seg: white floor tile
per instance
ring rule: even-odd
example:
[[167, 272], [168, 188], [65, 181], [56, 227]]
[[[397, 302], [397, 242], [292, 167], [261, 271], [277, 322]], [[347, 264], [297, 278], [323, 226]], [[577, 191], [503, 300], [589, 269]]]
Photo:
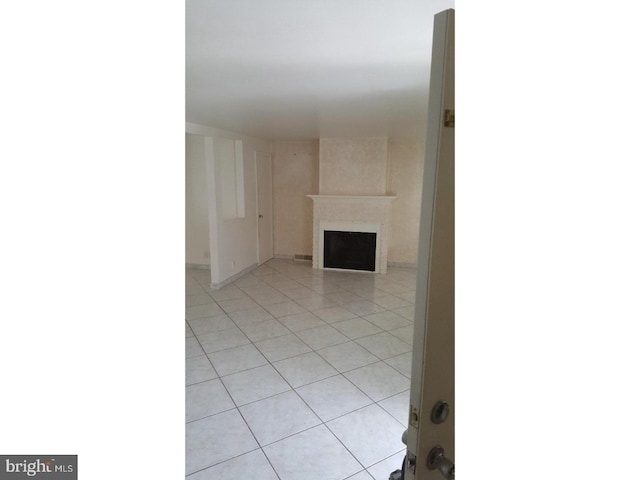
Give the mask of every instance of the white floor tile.
[[256, 348], [254, 345], [248, 344], [245, 345], [213, 353], [208, 355], [220, 376], [225, 376], [240, 372], [267, 364], [268, 362], [260, 352]]
[[334, 368], [315, 352], [310, 352], [305, 354], [293, 357], [273, 363], [273, 365], [291, 386], [295, 388], [338, 374], [337, 370]]
[[331, 323], [350, 319], [358, 317], [357, 315], [344, 308], [339, 306], [334, 306], [336, 307], [331, 307], [314, 310], [313, 313], [320, 318], [326, 322]]
[[[405, 292], [412, 289], [405, 285], [393, 282], [387, 281], [386, 282], [382, 280], [383, 281], [376, 282], [376, 287], [391, 294], [397, 294]], [[415, 289], [415, 287], [412, 288]]]
[[327, 299], [321, 295], [316, 293], [316, 294], [310, 297], [296, 300], [299, 305], [310, 311], [314, 311], [319, 309], [331, 307], [336, 305], [335, 303]]
[[273, 274], [277, 271], [272, 267], [266, 264], [263, 264], [252, 272], [253, 275], [259, 278], [265, 275]]
[[259, 305], [248, 297], [246, 298], [233, 299], [227, 300], [223, 300], [218, 302], [221, 308], [228, 314], [233, 312], [255, 308], [259, 307]]
[[410, 305], [408, 306], [392, 310], [397, 313], [401, 316], [412, 322], [414, 321], [415, 306], [414, 305]]
[[278, 394], [290, 390], [289, 386], [270, 364], [260, 367], [223, 377], [222, 380], [236, 404], [240, 406]]
[[258, 448], [258, 444], [238, 411], [234, 409], [219, 414], [186, 424], [186, 473], [189, 474]]
[[394, 295], [406, 301], [410, 304], [413, 305], [415, 302], [415, 298], [416, 294], [415, 289], [413, 290]]
[[257, 439], [260, 445], [264, 446], [286, 437], [303, 431], [320, 424], [320, 420], [313, 412], [300, 398], [293, 390], [240, 407], [239, 409], [247, 423]]
[[241, 326], [248, 325], [271, 319], [275, 318], [261, 307], [238, 311], [229, 313], [229, 317], [233, 320], [236, 325]]
[[392, 368], [383, 362], [379, 362], [374, 364], [369, 365], [344, 373], [345, 377], [353, 383], [373, 400], [378, 401], [401, 392], [409, 388], [410, 384], [409, 379]]
[[362, 286], [348, 287], [347, 290], [351, 293], [355, 294], [367, 300], [373, 301], [373, 299], [379, 297], [388, 296], [389, 294], [381, 290], [376, 289], [373, 285], [368, 286]]
[[379, 402], [380, 406], [397, 420], [406, 428], [408, 423], [410, 399], [410, 389], [385, 399]]
[[349, 338], [340, 333], [339, 331], [329, 325], [323, 326], [297, 332], [296, 335], [308, 345], [315, 350], [342, 343], [349, 341]]
[[386, 309], [370, 301], [361, 299], [360, 300], [352, 302], [347, 303], [342, 305], [344, 308], [360, 316], [362, 316], [380, 312], [384, 311]]
[[404, 375], [408, 378], [411, 378], [412, 358], [412, 352], [408, 352], [403, 354], [386, 359], [385, 362], [386, 363]]
[[364, 394], [350, 382], [341, 375], [338, 375], [307, 385], [297, 388], [296, 391], [323, 421], [325, 422], [373, 403], [371, 399]]
[[408, 344], [413, 346], [413, 337], [414, 325], [412, 324], [405, 327], [397, 328], [398, 329], [389, 330], [389, 333], [393, 335]]
[[292, 334], [269, 339], [258, 342], [255, 345], [270, 362], [274, 362], [312, 351], [309, 347], [297, 337]]
[[240, 326], [240, 328], [252, 342], [257, 342], [271, 338], [286, 335], [292, 332], [285, 327], [276, 319], [272, 319], [248, 325]]
[[369, 467], [406, 448], [400, 439], [405, 429], [399, 422], [377, 405], [371, 405], [328, 422], [327, 426], [365, 467]]
[[349, 452], [323, 424], [264, 447], [264, 451], [279, 476], [281, 480], [341, 480], [362, 470], [362, 467]]
[[347, 303], [360, 301], [364, 299], [352, 293], [343, 290], [330, 293], [325, 293], [324, 296], [329, 300], [334, 302], [339, 305], [347, 304]]
[[283, 293], [288, 290], [304, 287], [299, 283], [289, 278], [286, 279], [275, 281], [270, 282], [270, 285]]
[[201, 284], [208, 284], [211, 280], [211, 271], [207, 268], [194, 268], [190, 269], [188, 273], [189, 277]]
[[216, 301], [229, 300], [234, 299], [247, 298], [247, 295], [241, 290], [237, 287], [233, 285], [228, 285], [219, 290], [212, 291], [208, 294]]
[[199, 335], [197, 337], [206, 353], [211, 353], [243, 345], [250, 343], [250, 340], [236, 327], [235, 327], [217, 332]]
[[186, 295], [194, 295], [199, 294], [206, 293], [204, 289], [196, 282], [190, 284], [188, 283], [187, 282], [186, 287], [185, 291]]
[[382, 307], [388, 310], [399, 308], [410, 305], [412, 303], [393, 295], [386, 295], [388, 296], [383, 296], [375, 298], [373, 302]]
[[186, 387], [186, 401], [185, 406], [186, 418], [186, 422], [190, 422], [234, 408], [236, 408], [219, 379], [214, 379]]
[[413, 325], [408, 320], [394, 312], [390, 311], [385, 311], [364, 316], [363, 318], [386, 331]]
[[301, 306], [293, 301], [288, 301], [271, 305], [265, 305], [264, 308], [273, 316], [277, 318], [290, 315], [303, 313], [307, 311]]
[[373, 363], [378, 362], [378, 358], [359, 345], [352, 341], [318, 350], [317, 353], [325, 359], [329, 363], [340, 372], [344, 372]]
[[[400, 467], [405, 452], [400, 437], [407, 422], [416, 272], [411, 268], [389, 267], [387, 275], [365, 275], [348, 272], [311, 269], [311, 263], [280, 259], [272, 260], [218, 291], [210, 288], [210, 271], [187, 268], [185, 298], [186, 378], [187, 480], [207, 480], [233, 478], [251, 478], [257, 480], [387, 480], [390, 473]], [[384, 423], [395, 422], [400, 434], [391, 439], [400, 446], [397, 455], [387, 449], [377, 430], [387, 430]], [[354, 447], [353, 454], [320, 422], [331, 424]], [[367, 463], [366, 469], [352, 456], [357, 453]], [[257, 446], [256, 435], [263, 445], [264, 451]], [[375, 436], [367, 431], [376, 428]]]
[[186, 359], [186, 385], [189, 385], [213, 379], [218, 377], [206, 355], [202, 355], [200, 356]]
[[258, 277], [251, 274], [248, 274], [232, 283], [235, 283], [233, 284], [241, 288], [256, 285], [260, 285], [264, 283], [263, 281], [258, 278]]
[[278, 291], [266, 283], [259, 283], [261, 284], [252, 285], [244, 287], [240, 287], [246, 294], [253, 298], [257, 295], [264, 295], [262, 294], [270, 295], [274, 295], [279, 293]]
[[269, 463], [262, 450], [258, 449], [253, 451], [188, 476], [185, 480], [220, 480], [225, 479], [232, 480], [239, 479], [262, 480], [278, 480], [277, 476]]
[[380, 462], [373, 465], [367, 469], [368, 471], [375, 480], [388, 480], [391, 472], [402, 469], [402, 464], [406, 454], [406, 450], [404, 450]]
[[206, 293], [202, 292], [203, 293], [198, 293], [194, 295], [186, 295], [186, 299], [185, 304], [188, 307], [212, 303], [212, 297]]
[[277, 320], [293, 332], [299, 331], [326, 325], [324, 321], [310, 312], [309, 312], [281, 317]]
[[195, 337], [186, 338], [186, 358], [191, 358], [199, 356], [204, 355], [204, 352], [198, 341]]
[[251, 298], [258, 304], [262, 306], [271, 305], [288, 301], [291, 299], [281, 293], [276, 291], [276, 293], [262, 293], [251, 295]]
[[354, 341], [381, 359], [385, 359], [405, 353], [412, 350], [412, 346], [400, 340], [387, 332], [383, 332], [378, 334], [361, 338]]
[[349, 338], [354, 339], [379, 333], [383, 331], [382, 329], [363, 318], [359, 317], [343, 321], [332, 323], [332, 326]]
[[[364, 470], [353, 476], [351, 476], [344, 480], [373, 480], [373, 477], [365, 470]], [[384, 480], [388, 480], [388, 477], [387, 479]]]
[[273, 272], [261, 274], [255, 276], [266, 284], [270, 286], [275, 282], [286, 280], [288, 279], [288, 277], [274, 269]]
[[316, 292], [306, 287], [298, 285], [298, 286], [293, 288], [287, 289], [281, 289], [280, 291], [290, 299], [292, 300], [296, 300], [313, 297]]
[[[342, 288], [335, 284], [330, 281], [313, 279], [304, 284], [317, 293], [324, 295], [331, 293], [341, 292]], [[299, 283], [303, 283], [302, 281]]]
[[210, 317], [205, 317], [189, 320], [188, 322], [195, 335], [201, 335], [235, 327], [235, 325], [229, 317], [225, 313]]
[[195, 318], [208, 317], [216, 315], [222, 313], [224, 313], [218, 305], [211, 300], [211, 303], [210, 303], [188, 307], [186, 307], [186, 320], [190, 320]]

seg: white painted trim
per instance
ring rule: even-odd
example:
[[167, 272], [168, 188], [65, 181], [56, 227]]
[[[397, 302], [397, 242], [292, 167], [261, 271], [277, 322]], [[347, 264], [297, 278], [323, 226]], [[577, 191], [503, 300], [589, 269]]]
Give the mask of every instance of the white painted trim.
[[349, 199], [358, 200], [376, 200], [390, 202], [397, 198], [397, 196], [374, 196], [352, 195], [308, 195], [306, 196], [313, 199], [326, 200], [351, 200]]
[[213, 290], [218, 290], [227, 285], [231, 283], [250, 272], [257, 268], [258, 266], [257, 262], [219, 283], [211, 283], [209, 287]]
[[377, 233], [376, 244], [376, 264], [375, 273], [386, 274], [388, 262], [387, 258], [391, 224], [391, 203], [397, 196], [325, 195], [307, 195], [313, 202], [313, 269], [324, 269], [323, 253], [324, 243], [324, 236], [321, 223], [333, 222], [343, 226], [333, 229], [341, 231], [368, 231], [366, 230], [358, 230], [353, 227], [345, 227], [344, 224], [363, 226], [364, 225], [377, 225], [373, 232]]
[[204, 137], [205, 147], [205, 169], [207, 189], [209, 241], [211, 280], [213, 282], [218, 281], [220, 268], [219, 263], [219, 240], [218, 235], [219, 231], [218, 220], [218, 209], [216, 180], [214, 139], [210, 136]]
[[417, 268], [417, 263], [405, 262], [388, 262], [388, 266], [392, 267], [403, 268]]
[[200, 264], [186, 263], [186, 268], [192, 269], [203, 270], [210, 270], [210, 265], [208, 264]]

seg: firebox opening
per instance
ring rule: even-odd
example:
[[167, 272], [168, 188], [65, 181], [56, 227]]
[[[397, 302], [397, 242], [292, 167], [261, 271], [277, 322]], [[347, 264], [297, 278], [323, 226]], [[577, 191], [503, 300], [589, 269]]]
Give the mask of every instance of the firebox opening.
[[324, 230], [324, 268], [337, 268], [354, 270], [375, 271], [376, 247], [376, 233], [338, 231]]

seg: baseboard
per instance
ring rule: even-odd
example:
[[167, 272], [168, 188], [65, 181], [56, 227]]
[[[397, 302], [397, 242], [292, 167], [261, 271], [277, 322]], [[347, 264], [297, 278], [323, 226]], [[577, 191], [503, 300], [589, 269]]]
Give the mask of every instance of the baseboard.
[[418, 267], [416, 263], [396, 262], [387, 262], [387, 265], [393, 267], [411, 268], [415, 268]]
[[196, 264], [186, 263], [186, 268], [196, 269], [201, 270], [210, 270], [210, 265], [206, 264]]
[[218, 290], [231, 283], [250, 272], [257, 268], [258, 266], [257, 262], [248, 267], [226, 279], [224, 281], [217, 283], [211, 283], [209, 287], [213, 290]]
[[273, 258], [290, 260], [297, 261], [312, 261], [312, 255], [300, 254], [275, 254]]

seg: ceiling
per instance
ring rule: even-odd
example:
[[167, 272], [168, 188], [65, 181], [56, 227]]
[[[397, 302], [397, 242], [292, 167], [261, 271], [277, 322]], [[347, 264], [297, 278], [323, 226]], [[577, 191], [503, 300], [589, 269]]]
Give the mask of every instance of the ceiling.
[[453, 6], [453, 0], [186, 0], [186, 121], [269, 139], [302, 139], [342, 136], [378, 136], [423, 138], [425, 133], [433, 22], [434, 14]]

